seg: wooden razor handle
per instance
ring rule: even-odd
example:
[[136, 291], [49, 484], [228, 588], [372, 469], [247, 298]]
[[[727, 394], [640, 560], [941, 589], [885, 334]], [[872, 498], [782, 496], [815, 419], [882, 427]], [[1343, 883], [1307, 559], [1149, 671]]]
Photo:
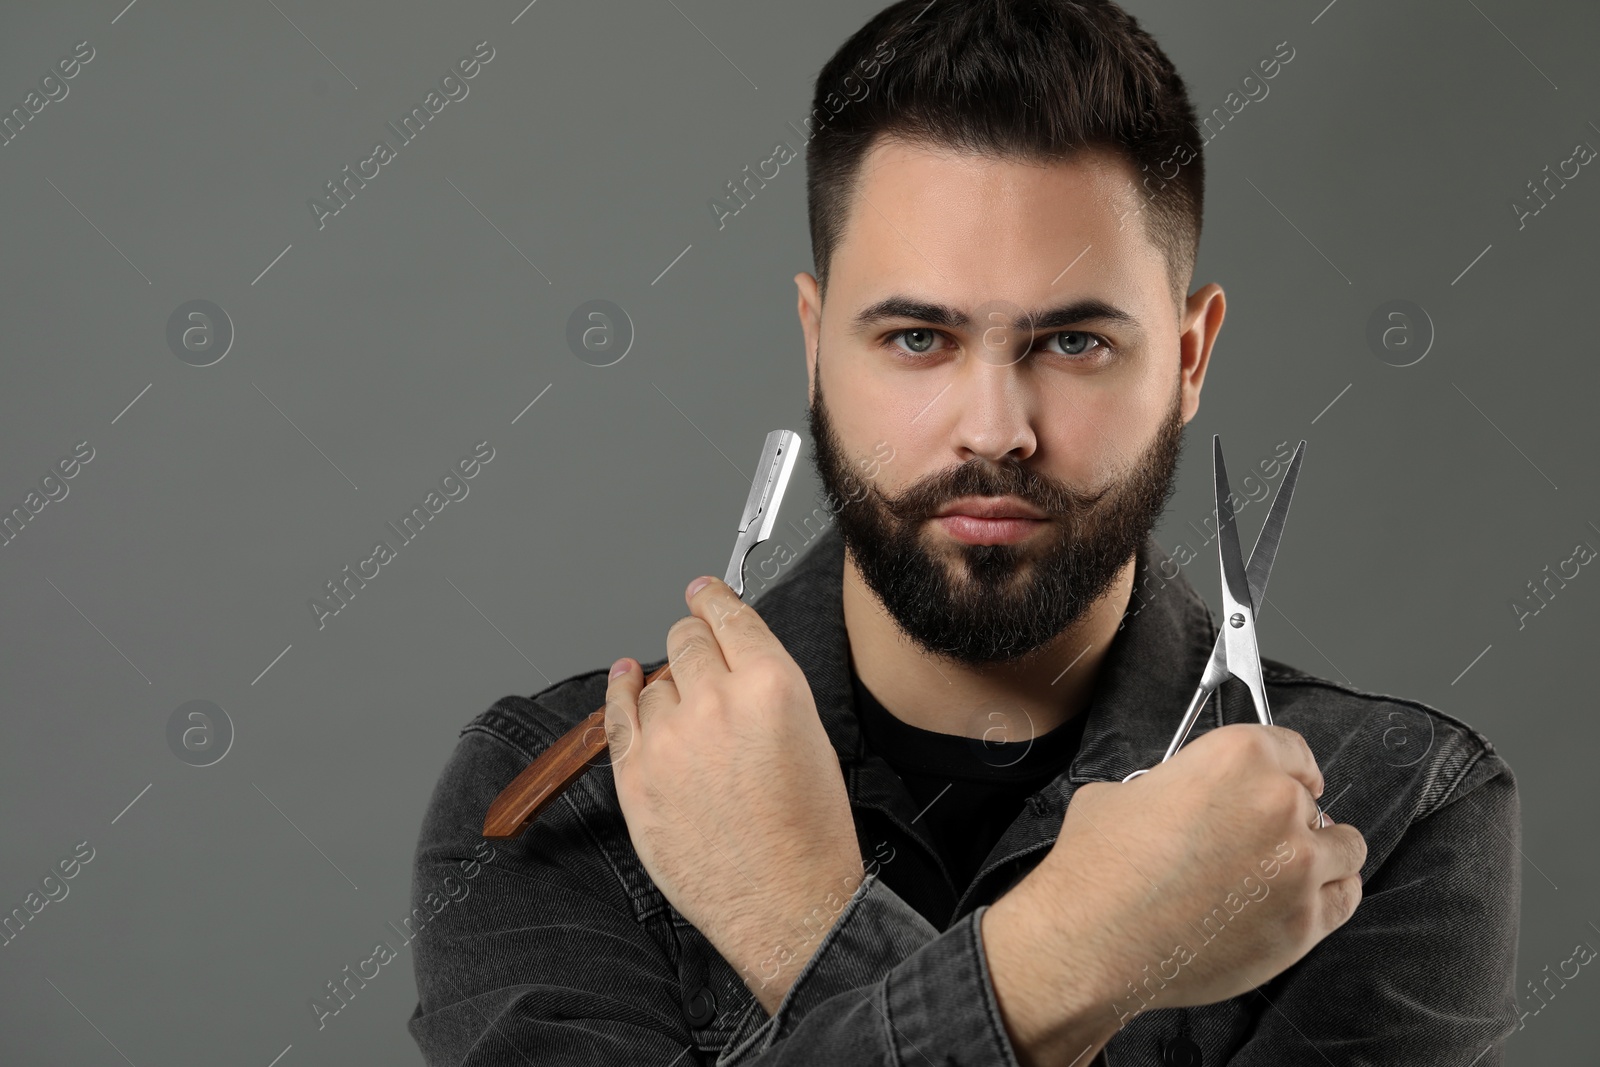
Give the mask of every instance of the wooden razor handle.
[[[605, 728], [605, 708], [601, 706], [541, 753], [494, 799], [487, 812], [482, 833], [485, 838], [510, 838], [519, 834], [568, 788], [588, 771], [609, 748]], [[645, 678], [645, 686], [661, 678], [670, 678], [670, 664], [663, 664]]]

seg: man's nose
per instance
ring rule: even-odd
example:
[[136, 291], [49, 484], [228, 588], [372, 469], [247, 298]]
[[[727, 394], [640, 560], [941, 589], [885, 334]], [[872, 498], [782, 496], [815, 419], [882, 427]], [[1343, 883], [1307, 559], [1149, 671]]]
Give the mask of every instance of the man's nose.
[[1036, 450], [1038, 444], [1034, 423], [1037, 413], [1037, 400], [1025, 358], [1009, 362], [1002, 358], [986, 359], [967, 360], [960, 377], [951, 387], [957, 416], [952, 427], [952, 448], [965, 459], [976, 455], [994, 462], [1029, 459]]

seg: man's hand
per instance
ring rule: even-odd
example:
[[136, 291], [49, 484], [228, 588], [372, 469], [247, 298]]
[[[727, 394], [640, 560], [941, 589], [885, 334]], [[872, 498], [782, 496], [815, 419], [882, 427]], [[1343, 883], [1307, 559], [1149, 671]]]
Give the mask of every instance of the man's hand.
[[1091, 783], [1078, 787], [1066, 813], [1061, 834], [1043, 861], [983, 915], [983, 936], [1002, 1013], [1026, 1064], [1070, 1063], [1087, 1045], [1100, 1045], [1143, 1009], [1204, 1005], [1242, 994], [1284, 971], [1350, 918], [1362, 896], [1360, 869], [1366, 858], [1366, 842], [1353, 826], [1332, 823], [1316, 828], [1323, 778], [1301, 735], [1281, 727], [1234, 723], [1208, 732], [1147, 773], [1125, 783]]
[[718, 579], [692, 582], [685, 596], [692, 614], [674, 623], [666, 635], [671, 676], [643, 687], [642, 667], [630, 658], [616, 661], [607, 692], [605, 722], [617, 792], [633, 846], [651, 877], [670, 903], [699, 930], [737, 971], [771, 1014], [865, 875], [841, 769], [802, 670], [755, 612]]

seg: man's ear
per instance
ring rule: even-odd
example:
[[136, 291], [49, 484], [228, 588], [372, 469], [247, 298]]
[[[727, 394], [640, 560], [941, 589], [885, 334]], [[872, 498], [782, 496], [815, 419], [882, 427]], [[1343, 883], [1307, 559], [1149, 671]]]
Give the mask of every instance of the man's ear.
[[810, 273], [800, 272], [794, 279], [798, 289], [797, 309], [804, 338], [808, 385], [808, 400], [815, 396], [816, 365], [820, 332], [821, 301], [816, 279]]
[[1213, 346], [1225, 317], [1225, 293], [1217, 283], [1208, 283], [1187, 297], [1181, 322], [1179, 340], [1181, 405], [1183, 422], [1188, 423], [1198, 410], [1200, 395]]

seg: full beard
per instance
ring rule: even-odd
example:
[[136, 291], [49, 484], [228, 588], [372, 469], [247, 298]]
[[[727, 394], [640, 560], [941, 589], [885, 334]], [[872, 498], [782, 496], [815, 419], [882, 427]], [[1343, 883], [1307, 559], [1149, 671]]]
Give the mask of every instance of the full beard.
[[[1174, 490], [1174, 475], [1182, 447], [1181, 394], [1178, 389], [1154, 440], [1126, 474], [1095, 493], [1084, 493], [1014, 459], [996, 464], [980, 457], [923, 479], [889, 498], [872, 481], [856, 477], [828, 418], [819, 373], [807, 418], [814, 445], [813, 462], [844, 541], [865, 581], [904, 634], [927, 653], [970, 665], [1019, 661], [1043, 648], [1092, 609], [1153, 529]], [[1043, 531], [1017, 544], [974, 545], [956, 542], [930, 548], [928, 522], [946, 502], [968, 495], [1017, 497], [1039, 508], [1049, 520]]]

